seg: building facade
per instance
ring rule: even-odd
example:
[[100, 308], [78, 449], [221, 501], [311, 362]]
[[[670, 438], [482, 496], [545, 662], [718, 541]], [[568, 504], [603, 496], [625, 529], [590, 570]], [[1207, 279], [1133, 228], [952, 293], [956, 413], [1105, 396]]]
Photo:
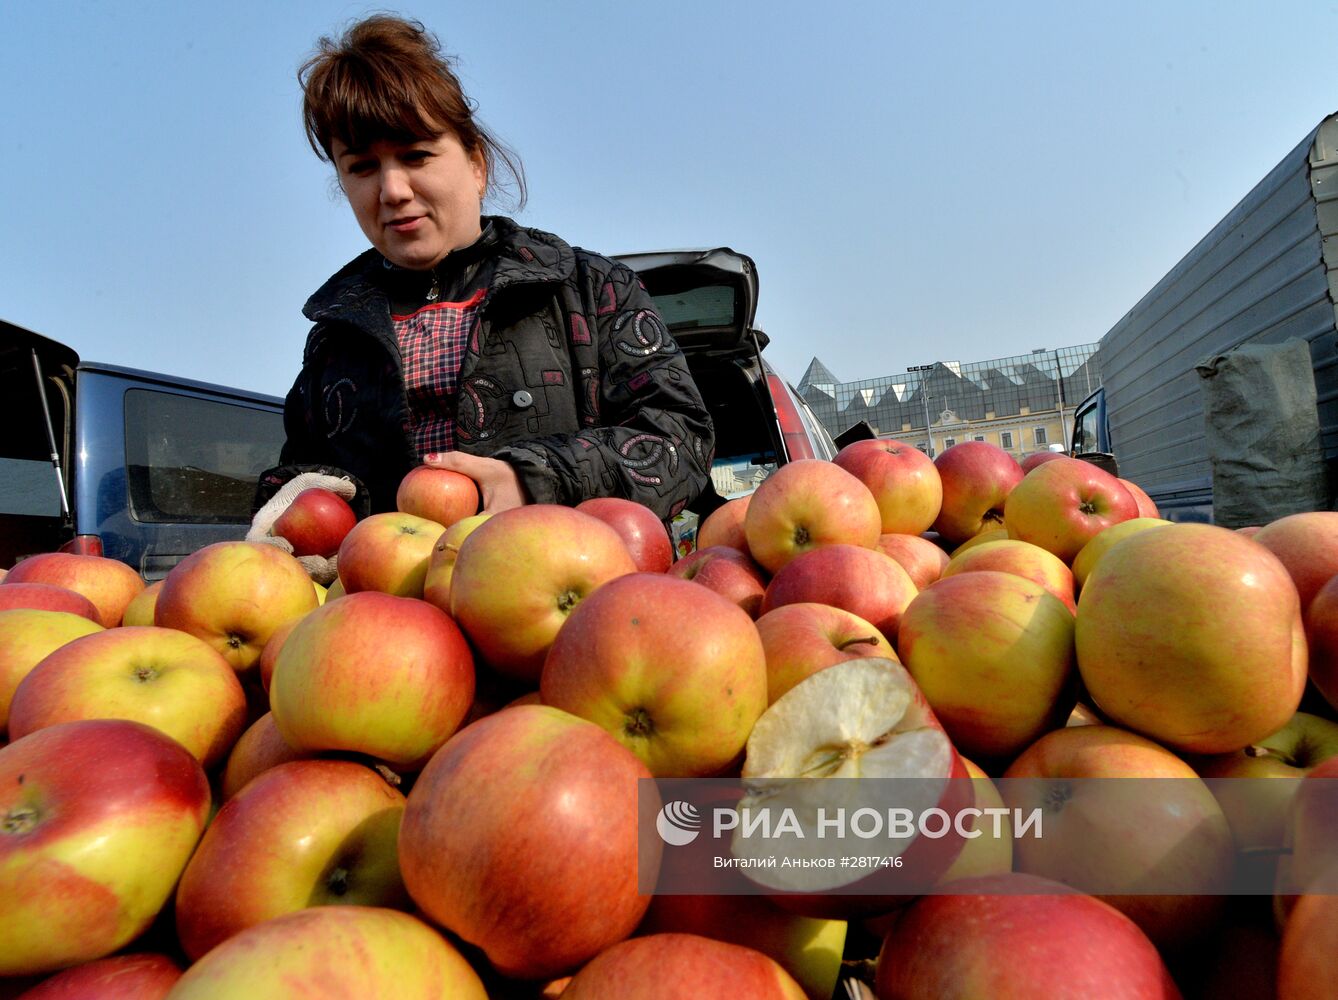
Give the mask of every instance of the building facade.
[[1020, 458], [1031, 452], [1064, 445], [1075, 406], [1102, 383], [1094, 359], [1097, 344], [1093, 343], [974, 363], [942, 362], [909, 368], [906, 373], [855, 382], [840, 382], [815, 356], [796, 388], [834, 438], [861, 420], [872, 426], [878, 436], [911, 442], [932, 457], [953, 445], [967, 440], [987, 441]]

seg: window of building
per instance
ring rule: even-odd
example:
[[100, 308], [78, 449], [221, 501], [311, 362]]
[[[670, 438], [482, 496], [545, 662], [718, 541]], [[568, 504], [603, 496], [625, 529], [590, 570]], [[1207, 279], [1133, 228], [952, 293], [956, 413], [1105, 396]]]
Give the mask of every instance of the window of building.
[[1010, 450], [1014, 448], [1013, 439], [1013, 435], [1011, 431], [1004, 431], [1000, 433], [1000, 447], [1006, 450]]
[[952, 447], [957, 443], [955, 438], [950, 437], [945, 439], [944, 444], [944, 448], [945, 450]]
[[928, 452], [928, 446], [927, 442], [921, 441], [916, 444], [917, 449], [927, 454]]
[[984, 435], [975, 435], [972, 439], [976, 442], [985, 442], [986, 439]]
[[1036, 445], [1043, 446], [1048, 444], [1047, 432], [1045, 427], [1036, 427], [1034, 430], [1034, 440]]

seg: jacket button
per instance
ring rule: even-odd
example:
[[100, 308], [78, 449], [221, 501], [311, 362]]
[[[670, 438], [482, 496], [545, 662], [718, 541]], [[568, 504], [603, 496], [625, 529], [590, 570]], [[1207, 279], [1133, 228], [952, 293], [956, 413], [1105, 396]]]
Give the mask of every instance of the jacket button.
[[533, 403], [533, 397], [528, 391], [522, 390], [518, 390], [513, 394], [512, 401], [515, 407], [522, 409], [530, 407]]

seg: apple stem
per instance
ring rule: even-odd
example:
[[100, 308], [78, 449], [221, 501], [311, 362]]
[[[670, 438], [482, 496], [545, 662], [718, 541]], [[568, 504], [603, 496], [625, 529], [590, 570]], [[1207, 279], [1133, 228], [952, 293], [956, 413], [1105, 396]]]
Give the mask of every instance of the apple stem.
[[575, 590], [568, 590], [559, 595], [557, 602], [557, 606], [558, 610], [565, 614], [570, 612], [581, 599], [581, 595]]
[[879, 637], [875, 635], [853, 638], [838, 644], [836, 649], [843, 651], [853, 646], [864, 644], [873, 645], [877, 645], [879, 641]]
[[399, 788], [403, 782], [402, 776], [383, 763], [379, 763], [374, 766], [374, 770], [392, 787]]
[[37, 826], [39, 818], [38, 810], [30, 806], [20, 806], [8, 811], [0, 825], [0, 831], [9, 834], [24, 834], [29, 832]]
[[134, 675], [136, 679], [141, 682], [146, 682], [155, 679], [158, 675], [158, 671], [150, 667], [140, 667], [135, 670]]
[[332, 871], [327, 880], [327, 885], [331, 892], [337, 896], [342, 896], [346, 894], [348, 890], [349, 871], [343, 867], [338, 867]]

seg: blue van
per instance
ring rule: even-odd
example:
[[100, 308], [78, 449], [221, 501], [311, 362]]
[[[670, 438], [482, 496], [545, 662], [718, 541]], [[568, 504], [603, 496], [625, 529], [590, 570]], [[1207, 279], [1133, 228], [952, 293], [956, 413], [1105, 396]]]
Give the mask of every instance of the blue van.
[[284, 439], [281, 398], [119, 366], [82, 361], [72, 348], [0, 320], [0, 410], [6, 432], [0, 435], [0, 568], [9, 568], [26, 555], [59, 550], [98, 554], [124, 561], [150, 581], [162, 578], [182, 558], [205, 545], [246, 535], [258, 473], [275, 465]]

